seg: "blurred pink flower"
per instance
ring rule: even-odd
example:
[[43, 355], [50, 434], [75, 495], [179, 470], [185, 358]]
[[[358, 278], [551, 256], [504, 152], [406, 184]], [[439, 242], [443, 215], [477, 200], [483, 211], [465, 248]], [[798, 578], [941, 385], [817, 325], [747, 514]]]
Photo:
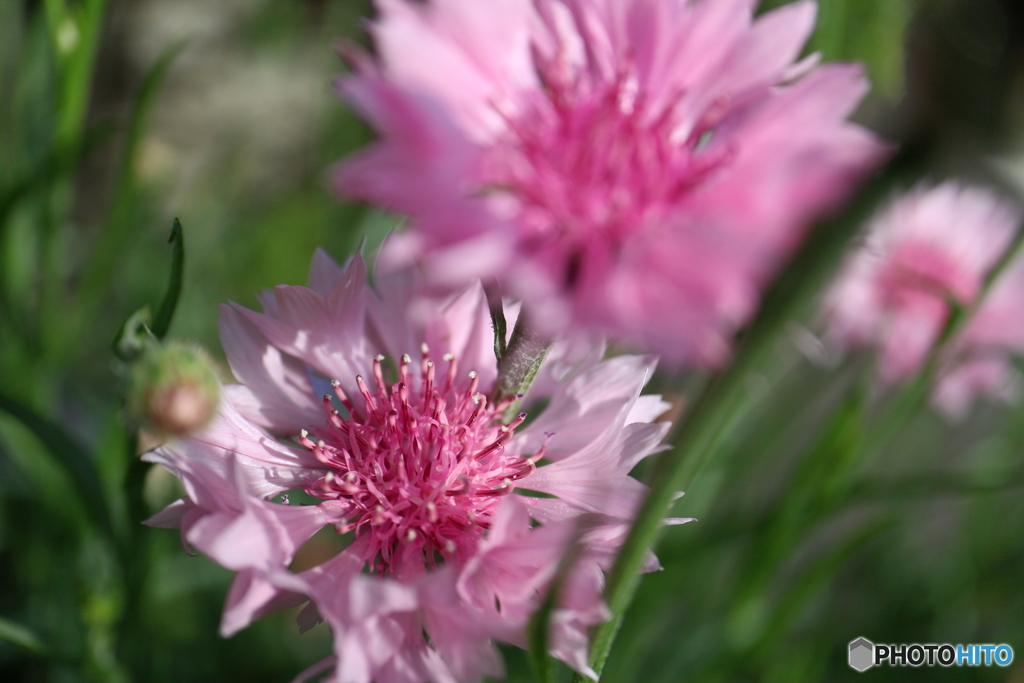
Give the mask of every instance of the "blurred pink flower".
[[[509, 421], [502, 416], [509, 402], [489, 399], [497, 374], [489, 309], [480, 284], [441, 300], [421, 295], [421, 283], [409, 273], [377, 276], [376, 291], [367, 287], [364, 262], [357, 256], [342, 270], [320, 251], [311, 265], [310, 287], [280, 286], [261, 295], [263, 314], [233, 304], [222, 308], [221, 335], [230, 366], [241, 384], [227, 386], [219, 416], [205, 432], [168, 444], [145, 457], [179, 474], [189, 495], [152, 518], [151, 525], [181, 527], [184, 542], [238, 573], [229, 594], [221, 629], [227, 636], [271, 610], [311, 599], [298, 619], [305, 629], [322, 617], [332, 628], [335, 655], [311, 673], [332, 665], [337, 683], [472, 681], [502, 673], [493, 638], [525, 646], [524, 629], [573, 544], [579, 549], [552, 616], [552, 653], [587, 673], [587, 629], [608, 617], [601, 599], [603, 577], [646, 489], [628, 474], [639, 460], [657, 451], [669, 425], [652, 421], [668, 407], [659, 397], [638, 395], [654, 369], [654, 358], [624, 356], [601, 362], [602, 348], [573, 356], [556, 345], [534, 387], [551, 386], [550, 393], [527, 395], [524, 406], [546, 398], [547, 406], [529, 423], [524, 412]], [[327, 524], [352, 539], [345, 551], [300, 574], [287, 570], [300, 546]], [[297, 491], [319, 502], [304, 505], [286, 499]], [[652, 555], [646, 569], [658, 567]]]
[[[975, 397], [982, 396], [1013, 402], [1020, 396], [1021, 375], [1012, 362], [1013, 357], [1024, 356], [1024, 255], [1017, 255], [1000, 274], [963, 330], [951, 342], [949, 350], [944, 356], [939, 378], [932, 397], [935, 405], [947, 415], [955, 419], [965, 417]], [[1020, 211], [1015, 217], [1020, 220]]]
[[496, 279], [531, 306], [531, 312], [550, 329], [597, 330], [657, 351], [676, 361], [718, 363], [728, 354], [730, 337], [754, 312], [766, 280], [801, 238], [813, 218], [840, 200], [886, 153], [870, 132], [845, 120], [869, 86], [857, 65], [817, 66], [817, 54], [794, 63], [815, 22], [815, 3], [801, 0], [752, 19], [755, 0], [432, 0], [378, 0], [379, 18], [372, 26], [378, 61], [356, 54], [357, 73], [340, 81], [341, 90], [380, 132], [381, 141], [338, 167], [335, 178], [338, 189], [411, 216], [411, 229], [401, 235], [390, 266], [419, 262], [432, 286], [462, 286], [476, 278]]
[[948, 182], [933, 188], [921, 186], [895, 199], [870, 222], [864, 244], [852, 253], [826, 298], [825, 307], [830, 323], [829, 335], [843, 346], [877, 345], [879, 349], [879, 374], [886, 383], [902, 382], [920, 370], [949, 319], [952, 302], [962, 307], [979, 307], [965, 329], [951, 342], [949, 351], [941, 360], [941, 378], [933, 398], [949, 414], [963, 414], [976, 393], [997, 393], [1007, 377], [1006, 351], [1024, 348], [1024, 306], [1020, 303], [1024, 288], [1024, 263], [1011, 264], [985, 299], [979, 302], [985, 279], [1009, 246], [1021, 216], [1020, 210], [983, 189]]

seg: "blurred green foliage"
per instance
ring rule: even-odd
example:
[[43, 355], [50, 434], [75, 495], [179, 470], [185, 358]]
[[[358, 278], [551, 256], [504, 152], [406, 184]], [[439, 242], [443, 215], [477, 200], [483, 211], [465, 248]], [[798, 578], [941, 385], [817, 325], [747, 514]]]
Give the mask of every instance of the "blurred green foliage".
[[[287, 680], [331, 649], [323, 628], [300, 639], [288, 614], [272, 618], [230, 641], [220, 641], [216, 629], [230, 574], [206, 560], [187, 556], [174, 533], [149, 530], [138, 522], [179, 494], [176, 482], [147, 475], [121, 412], [125, 370], [109, 349], [122, 320], [145, 303], [156, 312], [167, 285], [172, 256], [166, 240], [172, 217], [182, 215], [191, 242], [180, 305], [171, 331], [175, 337], [197, 339], [217, 354], [216, 304], [233, 298], [252, 305], [254, 292], [281, 282], [303, 282], [313, 248], [321, 243], [343, 258], [358, 244], [363, 219], [384, 225], [376, 214], [334, 202], [326, 188], [326, 165], [367, 139], [367, 131], [333, 99], [328, 83], [341, 68], [330, 47], [338, 36], [357, 38], [366, 3], [231, 2], [221, 15], [199, 3], [172, 3], [155, 19], [144, 14], [161, 4], [91, 0], [31, 2], [0, 0], [0, 616], [0, 679], [34, 681], [112, 680]], [[202, 164], [189, 166], [196, 150], [187, 141], [212, 126], [231, 130], [237, 111], [216, 111], [180, 125], [166, 114], [193, 96], [191, 69], [233, 58], [237, 75], [249, 78], [247, 60], [308, 70], [306, 100], [295, 123], [311, 128], [289, 148], [287, 162], [256, 177], [247, 169], [253, 148], [266, 148], [267, 129], [223, 136], [205, 146]], [[185, 23], [149, 52], [141, 51], [125, 36], [135, 28], [160, 36], [169, 19]], [[220, 25], [191, 31], [207, 18]], [[290, 73], [272, 74], [285, 85]]]
[[[903, 85], [903, 36], [914, 7], [922, 2], [932, 2], [936, 0], [818, 0], [818, 22], [805, 52], [820, 52], [824, 61], [859, 61], [864, 63], [873, 82], [875, 95], [894, 100], [900, 96]], [[762, 11], [788, 4], [788, 0], [767, 0], [759, 5]]]
[[[231, 299], [254, 306], [254, 292], [279, 283], [302, 283], [316, 245], [343, 260], [364, 239], [376, 244], [395, 221], [369, 208], [336, 202], [329, 192], [328, 165], [370, 139], [368, 130], [334, 98], [329, 83], [342, 68], [329, 47], [338, 36], [359, 40], [369, 3], [361, 0], [0, 0], [0, 679], [7, 681], [286, 681], [331, 650], [325, 626], [299, 637], [291, 611], [271, 616], [227, 641], [215, 634], [231, 573], [182, 549], [175, 532], [143, 528], [138, 522], [180, 494], [174, 479], [137, 461], [138, 441], [122, 413], [125, 368], [109, 350], [122, 321], [146, 303], [156, 310], [167, 288], [172, 253], [165, 240], [173, 217], [180, 217], [189, 238], [183, 288], [169, 336], [199, 341], [217, 355], [216, 305]], [[1008, 642], [1024, 657], [1024, 470], [1024, 411], [982, 406], [963, 424], [949, 425], [919, 404], [888, 438], [876, 438], [901, 397], [879, 394], [862, 381], [871, 359], [855, 358], [834, 369], [809, 350], [810, 303], [742, 381], [745, 419], [736, 423], [675, 511], [701, 521], [668, 530], [658, 551], [665, 570], [644, 579], [602, 681], [859, 681], [845, 663], [846, 645], [860, 635], [878, 642]], [[917, 150], [917, 175], [993, 178], [987, 155], [1023, 138], [1024, 34], [1019, 3], [1002, 0], [821, 0], [819, 26], [807, 50], [866, 63], [878, 91], [859, 116]], [[1010, 669], [876, 669], [867, 674], [880, 680], [1022, 681], [1024, 667]], [[532, 680], [526, 653], [506, 647], [511, 680]], [[679, 385], [700, 386], [702, 377], [662, 377], [658, 388], [682, 404]]]

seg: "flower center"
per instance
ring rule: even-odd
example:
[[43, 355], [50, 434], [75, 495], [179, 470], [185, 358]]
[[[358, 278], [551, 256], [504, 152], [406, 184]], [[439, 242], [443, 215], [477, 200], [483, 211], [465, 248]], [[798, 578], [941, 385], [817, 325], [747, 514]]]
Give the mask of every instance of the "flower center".
[[441, 377], [424, 344], [419, 372], [411, 371], [412, 359], [404, 354], [397, 367], [397, 380], [389, 385], [384, 378], [381, 355], [373, 361], [373, 391], [360, 375], [355, 380], [361, 399], [353, 402], [336, 380], [332, 382], [336, 399], [344, 406], [347, 417], [335, 409], [330, 394], [322, 397], [328, 416], [325, 426], [311, 430], [316, 440], [305, 429], [297, 440], [329, 469], [324, 477], [304, 488], [309, 495], [346, 504], [346, 520], [336, 525], [340, 534], [354, 531], [363, 557], [373, 572], [392, 573], [411, 560], [433, 566], [441, 558], [470, 552], [488, 527], [499, 497], [512, 492], [516, 481], [532, 472], [544, 449], [531, 457], [505, 454], [505, 445], [526, 416], [525, 412], [503, 425], [500, 416], [515, 398], [493, 404], [478, 390], [478, 375], [472, 371], [461, 381], [457, 376], [457, 359], [449, 353], [442, 358], [447, 367]]
[[951, 298], [964, 305], [968, 304], [977, 296], [980, 278], [975, 279], [970, 271], [960, 267], [945, 251], [925, 242], [908, 242], [892, 252], [890, 259], [880, 276], [880, 282], [884, 296], [891, 305], [900, 305], [910, 301], [931, 298], [946, 300]]
[[711, 107], [704, 120], [687, 133], [681, 130], [675, 117], [675, 101], [651, 106], [626, 74], [611, 83], [581, 76], [566, 76], [564, 67], [540, 64], [538, 69], [545, 86], [541, 94], [514, 116], [505, 116], [507, 128], [503, 141], [493, 147], [483, 170], [489, 186], [505, 191], [516, 199], [523, 248], [533, 252], [555, 248], [562, 256], [566, 286], [574, 285], [573, 259], [578, 259], [581, 251], [600, 246], [615, 254], [628, 236], [658, 221], [728, 159], [726, 146], [708, 147], [712, 128], [724, 114], [724, 102]]

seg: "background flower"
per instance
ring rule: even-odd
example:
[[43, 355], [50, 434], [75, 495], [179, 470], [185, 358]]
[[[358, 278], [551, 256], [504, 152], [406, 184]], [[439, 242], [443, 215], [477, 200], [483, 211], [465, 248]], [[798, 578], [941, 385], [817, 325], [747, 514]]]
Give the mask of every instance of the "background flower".
[[1012, 374], [1006, 354], [1019, 351], [1024, 343], [1018, 312], [1022, 281], [1019, 257], [1000, 275], [991, 292], [982, 298], [985, 279], [1008, 248], [1021, 217], [1021, 209], [983, 189], [949, 182], [933, 187], [921, 186], [895, 199], [870, 222], [864, 244], [852, 252], [825, 302], [832, 338], [844, 345], [877, 345], [879, 349], [878, 374], [887, 384], [905, 380], [921, 369], [956, 306], [973, 313], [966, 329], [956, 337], [939, 370], [944, 377], [937, 388], [936, 403], [950, 414], [963, 415], [974, 393], [1006, 394]]
[[1005, 266], [964, 328], [950, 344], [933, 397], [934, 403], [949, 416], [960, 419], [965, 417], [975, 397], [984, 396], [1009, 401], [1019, 399], [1021, 376], [1013, 361], [1024, 354], [1024, 258], [1019, 253]]
[[870, 132], [845, 120], [868, 88], [860, 68], [851, 64], [817, 67], [817, 55], [795, 61], [814, 25], [815, 3], [801, 0], [753, 19], [751, 0], [645, 1], [504, 0], [484, 6], [472, 1], [418, 3], [382, 0], [372, 32], [379, 59], [356, 56], [356, 74], [340, 81], [341, 90], [380, 132], [380, 142], [342, 164], [334, 176], [339, 189], [411, 216], [411, 224], [393, 255], [399, 266], [419, 260], [433, 285], [457, 286], [478, 277], [496, 278], [528, 303], [548, 329], [595, 329], [657, 351], [675, 360], [719, 364], [728, 354], [730, 337], [755, 311], [763, 285], [817, 215], [840, 200], [885, 153]]

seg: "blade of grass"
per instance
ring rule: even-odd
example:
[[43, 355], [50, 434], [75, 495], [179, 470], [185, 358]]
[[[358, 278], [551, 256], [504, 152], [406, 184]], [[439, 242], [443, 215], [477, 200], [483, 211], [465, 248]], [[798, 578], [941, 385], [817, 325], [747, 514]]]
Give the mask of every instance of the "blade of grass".
[[59, 424], [39, 414], [29, 407], [9, 396], [0, 392], [0, 409], [7, 413], [34, 434], [69, 475], [74, 483], [76, 490], [97, 528], [111, 538], [115, 536], [110, 512], [103, 494], [103, 485], [89, 452], [74, 441]]
[[51, 10], [53, 24], [50, 29], [56, 37], [62, 30], [62, 23], [66, 21], [74, 22], [77, 40], [68, 58], [61, 86], [60, 117], [57, 130], [58, 140], [61, 144], [70, 145], [79, 138], [89, 103], [95, 66], [103, 25], [103, 21], [107, 0], [84, 0], [77, 12], [77, 18], [60, 3]]
[[77, 314], [77, 328], [92, 317], [104, 293], [105, 287], [115, 267], [124, 244], [130, 235], [133, 224], [131, 218], [136, 192], [133, 166], [136, 153], [146, 127], [159, 90], [170, 67], [185, 44], [179, 42], [167, 47], [147, 73], [136, 100], [129, 126], [113, 207], [102, 235], [83, 276], [77, 304], [74, 308]]
[[798, 619], [802, 611], [819, 596], [836, 578], [842, 568], [848, 564], [852, 556], [885, 531], [893, 526], [893, 519], [872, 519], [834, 548], [822, 555], [796, 579], [773, 611], [771, 618], [756, 649], [761, 651], [764, 656], [771, 656], [772, 645], [783, 639], [786, 633]]
[[36, 635], [29, 629], [22, 625], [7, 619], [0, 617], [0, 639], [13, 643], [38, 655], [46, 655], [48, 649]]
[[107, 139], [112, 131], [109, 127], [101, 125], [90, 129], [77, 143], [67, 147], [55, 147], [27, 173], [21, 179], [16, 180], [0, 191], [0, 234], [2, 234], [9, 213], [20, 200], [47, 184], [52, 183], [54, 178], [62, 177], [76, 167], [83, 157]]

